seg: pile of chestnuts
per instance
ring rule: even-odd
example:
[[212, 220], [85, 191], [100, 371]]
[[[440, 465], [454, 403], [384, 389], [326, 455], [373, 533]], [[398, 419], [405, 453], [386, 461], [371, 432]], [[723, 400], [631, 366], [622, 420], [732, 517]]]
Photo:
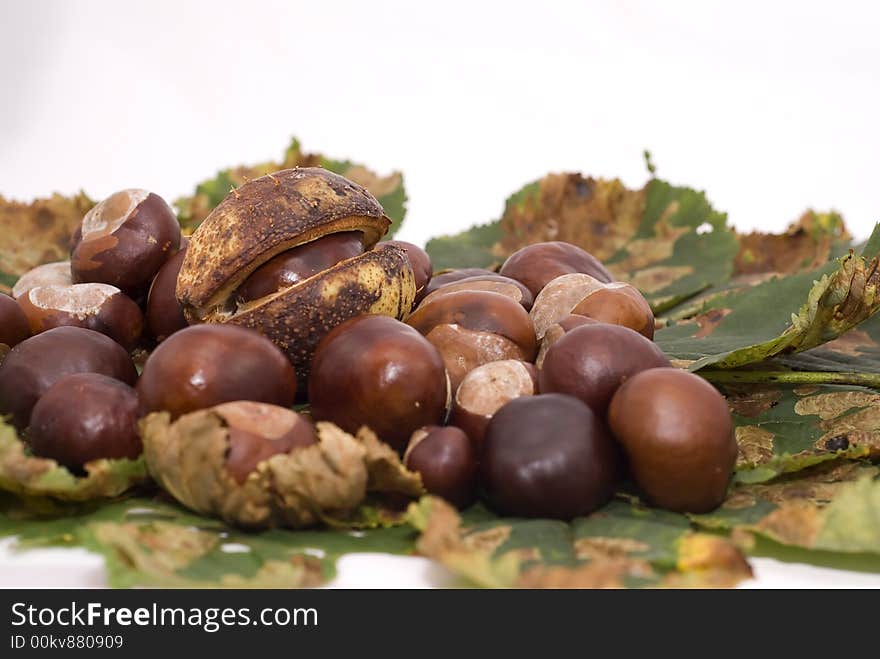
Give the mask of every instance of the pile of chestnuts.
[[[71, 239], [71, 261], [41, 265], [19, 278], [11, 296], [0, 297], [0, 413], [10, 417], [32, 452], [80, 473], [88, 462], [104, 458], [136, 458], [143, 450], [143, 418], [158, 411], [172, 423], [203, 410], [218, 410], [214, 421], [228, 426], [225, 466], [230, 483], [245, 484], [271, 456], [299, 451], [319, 441], [314, 423], [330, 422], [352, 436], [366, 426], [397, 453], [407, 468], [420, 475], [423, 488], [463, 509], [480, 498], [500, 514], [572, 519], [600, 508], [628, 480], [650, 504], [677, 511], [706, 512], [723, 501], [738, 451], [725, 398], [700, 377], [673, 367], [653, 341], [654, 319], [649, 303], [633, 286], [616, 280], [600, 262], [578, 246], [559, 242], [536, 243], [511, 254], [497, 271], [473, 268], [434, 273], [427, 252], [401, 240], [379, 242], [390, 226], [380, 205], [363, 187], [318, 168], [299, 168], [266, 175], [232, 191], [190, 237], [183, 237], [173, 211], [161, 197], [144, 190], [121, 190], [94, 206]], [[235, 417], [238, 400], [261, 404], [258, 417]]]

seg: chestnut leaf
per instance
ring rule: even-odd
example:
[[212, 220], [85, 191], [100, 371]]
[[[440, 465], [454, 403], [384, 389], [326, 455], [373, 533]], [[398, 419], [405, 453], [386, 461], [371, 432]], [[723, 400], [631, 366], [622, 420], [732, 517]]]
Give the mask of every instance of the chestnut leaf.
[[38, 199], [30, 203], [22, 203], [0, 197], [0, 233], [3, 237], [3, 243], [0, 249], [0, 291], [8, 294], [19, 277], [30, 269], [48, 262], [67, 260], [69, 256], [71, 237], [84, 216], [96, 204], [85, 193], [81, 192], [68, 198], [57, 193], [46, 199]]
[[149, 479], [143, 459], [96, 460], [85, 465], [85, 476], [77, 476], [53, 460], [30, 455], [24, 443], [18, 436], [13, 426], [0, 419], [0, 490], [12, 493], [20, 497], [35, 499], [46, 498], [60, 501], [79, 502], [115, 497], [140, 484], [146, 483]]

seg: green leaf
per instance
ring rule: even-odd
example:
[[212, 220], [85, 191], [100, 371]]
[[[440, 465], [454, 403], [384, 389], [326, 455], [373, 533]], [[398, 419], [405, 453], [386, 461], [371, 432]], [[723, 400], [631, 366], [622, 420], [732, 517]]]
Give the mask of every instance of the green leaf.
[[880, 307], [880, 298], [877, 294], [878, 273], [876, 255], [869, 260], [851, 253], [817, 270], [773, 279], [756, 286], [716, 298], [708, 303], [699, 315], [664, 328], [657, 332], [655, 339], [668, 355], [695, 371], [710, 366], [717, 368], [733, 368], [763, 361], [770, 358], [811, 349], [834, 339], [868, 318]]
[[280, 170], [299, 166], [306, 167], [320, 166], [342, 175], [363, 186], [377, 198], [392, 223], [385, 238], [390, 238], [401, 227], [406, 211], [406, 195], [402, 176], [398, 171], [384, 177], [380, 177], [365, 167], [347, 160], [330, 159], [318, 154], [304, 153], [298, 140], [294, 137], [285, 152], [284, 157], [280, 162], [271, 161], [249, 166], [240, 166], [221, 170], [215, 177], [198, 184], [193, 195], [175, 200], [175, 204], [181, 224], [188, 231], [194, 230], [233, 188], [240, 186], [249, 180]]
[[0, 535], [17, 535], [19, 549], [40, 546], [81, 546], [101, 554], [106, 561], [111, 587], [240, 587], [273, 588], [309, 587], [320, 585], [334, 576], [336, 560], [345, 553], [382, 551], [387, 553], [406, 554], [413, 552], [415, 534], [408, 525], [372, 530], [339, 530], [243, 532], [189, 512], [164, 498], [137, 497], [108, 503], [88, 510], [69, 509], [67, 515], [56, 513], [47, 520], [13, 499], [0, 499]]
[[592, 515], [568, 523], [556, 520], [505, 518], [495, 518], [480, 505], [460, 515], [442, 500], [428, 496], [410, 507], [410, 523], [422, 532], [416, 547], [421, 554], [437, 560], [472, 584], [487, 587], [560, 587], [731, 586], [751, 575], [750, 568], [737, 548], [724, 537], [696, 532], [687, 518], [681, 515], [648, 509], [632, 503], [613, 501]]
[[13, 427], [0, 418], [0, 489], [28, 498], [48, 498], [69, 501], [87, 501], [99, 498], [112, 498], [149, 480], [145, 464], [142, 459], [98, 460], [87, 464], [85, 476], [77, 476], [53, 460], [31, 456]]

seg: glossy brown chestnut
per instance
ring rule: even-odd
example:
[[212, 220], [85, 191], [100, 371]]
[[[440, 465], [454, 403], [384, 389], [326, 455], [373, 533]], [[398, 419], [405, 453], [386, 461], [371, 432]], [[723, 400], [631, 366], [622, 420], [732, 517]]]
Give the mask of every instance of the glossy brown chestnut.
[[572, 273], [583, 273], [591, 275], [601, 282], [613, 282], [613, 276], [596, 258], [576, 245], [559, 241], [552, 241], [528, 245], [510, 255], [498, 273], [518, 280], [527, 286], [536, 297], [547, 283], [560, 275]]
[[154, 279], [149, 291], [146, 304], [146, 322], [149, 332], [157, 342], [161, 342], [175, 332], [188, 326], [182, 307], [176, 296], [177, 279], [186, 251], [185, 246], [165, 262]]
[[713, 510], [724, 500], [736, 460], [738, 450], [731, 416], [725, 399], [705, 379], [688, 372], [671, 368], [658, 368], [644, 371], [634, 376], [618, 389], [609, 407], [609, 421], [612, 431], [626, 452], [634, 479], [653, 504], [677, 512], [705, 513]]
[[56, 382], [65, 376], [77, 373], [100, 373], [133, 386], [137, 378], [137, 372], [127, 351], [109, 337], [91, 330], [75, 327], [59, 327], [39, 334], [22, 342], [12, 349], [0, 365], [0, 414], [11, 414], [15, 425], [21, 430], [28, 425], [32, 409], [40, 397]]
[[589, 514], [608, 501], [619, 478], [620, 469], [618, 452], [603, 422], [585, 404], [573, 397], [560, 394], [545, 394], [516, 398], [505, 405], [492, 417], [479, 457], [481, 486], [491, 506], [503, 514], [520, 516], [568, 519]]
[[30, 337], [31, 333], [27, 317], [14, 299], [5, 294], [0, 293], [0, 344], [4, 344], [8, 347], [11, 348]]
[[534, 360], [537, 348], [533, 326], [528, 314], [522, 306], [509, 297], [496, 293], [484, 291], [458, 291], [440, 296], [421, 306], [407, 318], [406, 322], [424, 335], [441, 353], [449, 375], [453, 392], [457, 389], [465, 375], [476, 367], [489, 362], [505, 359]]
[[496, 274], [486, 274], [467, 277], [445, 285], [435, 290], [423, 299], [424, 303], [446, 293], [468, 290], [493, 292], [508, 296], [523, 306], [526, 311], [530, 310], [534, 301], [531, 292], [521, 283], [516, 280]]
[[404, 463], [407, 468], [420, 474], [424, 486], [427, 492], [445, 499], [460, 509], [464, 508], [473, 503], [476, 495], [477, 455], [474, 445], [462, 429], [452, 426], [426, 426], [415, 431], [410, 440], [404, 456]]
[[114, 285], [133, 298], [137, 298], [144, 294], [161, 266], [179, 247], [181, 235], [177, 218], [167, 203], [156, 194], [140, 189], [127, 189], [115, 193], [97, 204], [83, 218], [78, 238], [71, 252], [71, 270], [74, 283], [98, 282]]
[[426, 288], [424, 294], [426, 296], [436, 290], [446, 285], [469, 277], [487, 275], [498, 274], [490, 270], [483, 268], [462, 268], [458, 269], [449, 270], [433, 275]]
[[602, 322], [624, 326], [634, 330], [649, 339], [653, 339], [655, 328], [655, 318], [648, 302], [635, 287], [623, 282], [612, 282], [594, 291], [582, 300], [572, 309], [572, 313], [589, 317]]
[[100, 459], [137, 458], [143, 449], [137, 428], [138, 415], [138, 398], [132, 387], [118, 380], [96, 373], [80, 373], [66, 376], [54, 383], [42, 396], [33, 408], [29, 433], [29, 444], [36, 455], [52, 459], [71, 469], [79, 471], [86, 463]]
[[427, 287], [432, 277], [432, 263], [430, 257], [425, 250], [418, 246], [405, 241], [395, 240], [390, 240], [379, 243], [376, 247], [377, 250], [391, 245], [396, 246], [404, 250], [414, 273], [416, 290], [416, 295], [414, 304], [418, 304], [423, 298]]
[[561, 337], [547, 352], [539, 376], [539, 390], [543, 393], [557, 392], [575, 396], [585, 403], [603, 419], [606, 414], [608, 405], [615, 391], [625, 380], [646, 369], [669, 366], [669, 361], [657, 345], [629, 328], [603, 323], [596, 323], [574, 328]]
[[315, 427], [305, 416], [279, 406], [249, 401], [235, 401], [216, 406], [211, 409], [226, 422], [228, 429], [229, 448], [226, 459], [226, 469], [237, 483], [242, 484], [260, 463], [277, 454], [287, 453], [294, 449], [315, 444], [318, 440]]
[[96, 283], [87, 283], [65, 286], [40, 286], [31, 289], [17, 300], [28, 320], [32, 333], [36, 334], [56, 327], [73, 326], [94, 330], [108, 336], [130, 351], [137, 344], [143, 329], [143, 316], [137, 304], [113, 285]]
[[402, 453], [412, 433], [418, 428], [442, 422], [448, 405], [448, 383], [441, 355], [427, 340], [411, 327], [390, 317], [375, 315], [364, 315], [349, 320], [332, 330], [318, 345], [312, 365], [308, 385], [312, 414], [316, 420], [329, 420], [352, 434], [365, 424], [384, 441]]
[[293, 368], [285, 356], [271, 341], [254, 331], [231, 325], [202, 324], [188, 327], [171, 335], [156, 348], [147, 360], [137, 386], [141, 407], [144, 413], [162, 410], [170, 412], [173, 418], [185, 413], [231, 401], [246, 400], [276, 404], [287, 408], [294, 403], [296, 391], [296, 376]]
[[12, 289], [12, 296], [17, 299], [31, 289], [39, 286], [58, 285], [65, 286], [73, 284], [69, 261], [58, 261], [44, 264], [36, 267], [23, 274], [16, 282]]
[[572, 309], [582, 300], [592, 293], [605, 285], [590, 275], [581, 273], [571, 273], [557, 277], [548, 283], [537, 296], [530, 312], [538, 340], [542, 339], [547, 329], [559, 320], [572, 313]]
[[348, 231], [330, 234], [280, 253], [255, 270], [238, 289], [235, 296], [239, 305], [262, 298], [294, 285], [327, 269], [342, 261], [364, 253], [364, 237], [361, 231]]
[[534, 365], [516, 360], [502, 360], [488, 363], [474, 369], [465, 376], [455, 394], [450, 420], [452, 424], [461, 428], [478, 447], [483, 442], [489, 422], [497, 410], [515, 398], [537, 394], [537, 371]]
[[596, 324], [600, 321], [583, 316], [577, 315], [567, 315], [546, 329], [543, 337], [540, 341], [539, 351], [535, 361], [536, 368], [540, 370], [547, 352], [551, 346], [570, 330], [583, 325]]

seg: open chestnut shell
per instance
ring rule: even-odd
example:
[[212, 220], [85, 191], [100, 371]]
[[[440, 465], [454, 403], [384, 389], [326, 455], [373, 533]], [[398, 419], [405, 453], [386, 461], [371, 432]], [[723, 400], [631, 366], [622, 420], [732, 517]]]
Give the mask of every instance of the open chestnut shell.
[[433, 270], [431, 258], [425, 250], [418, 246], [409, 242], [398, 240], [388, 240], [378, 244], [377, 249], [385, 248], [387, 246], [394, 246], [402, 249], [406, 252], [410, 265], [413, 269], [416, 292], [415, 301], [416, 305], [423, 298], [426, 293], [426, 289], [430, 282], [432, 277]]
[[[361, 186], [321, 168], [296, 168], [277, 172], [252, 180], [230, 193], [211, 213], [192, 235], [178, 278], [176, 293], [188, 321], [240, 325], [260, 332], [285, 352], [295, 368], [304, 390], [315, 346], [331, 329], [348, 319], [367, 312], [401, 318], [410, 311], [415, 294], [414, 274], [404, 250], [393, 245], [380, 250], [371, 249], [391, 225], [378, 201]], [[298, 282], [244, 303], [235, 295], [253, 273], [279, 255], [336, 233], [359, 232], [365, 252], [342, 261]]]
[[738, 451], [732, 419], [726, 401], [713, 386], [697, 375], [674, 368], [655, 368], [636, 374], [620, 387], [613, 397], [609, 410], [609, 423], [613, 433], [625, 450], [634, 479], [653, 504], [678, 512], [704, 513], [713, 510], [724, 500], [736, 461]]
[[79, 470], [88, 462], [99, 459], [137, 458], [143, 450], [137, 427], [139, 417], [137, 395], [132, 387], [116, 379], [93, 373], [80, 373], [66, 376], [54, 383], [42, 396], [33, 408], [29, 432], [29, 444], [36, 455], [53, 459], [70, 469]]
[[114, 285], [136, 299], [145, 293], [155, 275], [166, 260], [178, 250], [181, 238], [180, 226], [172, 209], [160, 196], [143, 189], [126, 189], [115, 193], [95, 205], [85, 216], [75, 237], [71, 257], [71, 271], [74, 283], [96, 282]]
[[509, 515], [568, 519], [589, 514], [605, 503], [611, 496], [620, 476], [619, 454], [603, 422], [585, 404], [573, 397], [560, 394], [544, 394], [517, 398], [504, 405], [491, 420], [480, 453], [480, 483], [490, 504], [501, 513]]
[[253, 331], [231, 325], [205, 325], [189, 326], [171, 335], [155, 349], [147, 360], [137, 384], [137, 389], [143, 412], [166, 411], [174, 418], [182, 414], [232, 401], [245, 400], [269, 403], [287, 407], [294, 403], [296, 391], [296, 378], [293, 368], [280, 350], [266, 338]]
[[364, 315], [352, 319], [338, 326], [323, 339], [316, 351], [309, 379], [309, 400], [314, 419], [331, 421], [347, 432], [354, 433], [362, 426], [367, 426], [396, 450], [403, 452], [412, 433], [419, 427], [441, 423], [445, 417], [449, 398], [447, 377], [441, 356], [431, 343], [408, 325], [386, 316]]
[[405, 321], [424, 335], [442, 354], [454, 393], [465, 375], [476, 367], [489, 362], [506, 359], [533, 360], [538, 349], [531, 319], [521, 305], [505, 295], [486, 291], [457, 291], [439, 296], [419, 306]]
[[83, 328], [66, 326], [52, 329], [29, 338], [14, 347], [0, 364], [0, 414], [11, 414], [15, 425], [21, 430], [28, 426], [32, 410], [38, 399], [56, 382], [65, 376], [77, 373], [99, 373], [119, 380], [132, 386], [137, 379], [137, 371], [127, 351], [112, 339], [98, 332]]

